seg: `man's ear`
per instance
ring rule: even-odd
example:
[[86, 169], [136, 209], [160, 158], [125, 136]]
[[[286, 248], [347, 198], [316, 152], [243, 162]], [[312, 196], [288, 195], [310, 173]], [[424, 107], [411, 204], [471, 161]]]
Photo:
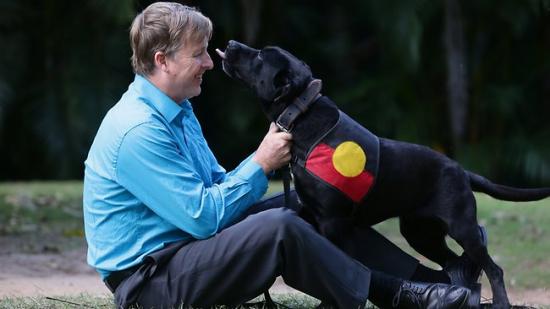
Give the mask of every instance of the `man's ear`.
[[166, 58], [166, 54], [163, 52], [157, 51], [154, 55], [154, 59], [155, 67], [159, 69], [164, 72], [168, 72], [168, 68]]

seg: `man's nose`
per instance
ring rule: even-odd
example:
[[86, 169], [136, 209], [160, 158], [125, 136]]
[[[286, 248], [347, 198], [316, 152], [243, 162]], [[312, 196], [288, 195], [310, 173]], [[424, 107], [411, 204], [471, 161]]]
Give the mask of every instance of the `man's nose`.
[[208, 70], [212, 69], [214, 65], [209, 53], [207, 52], [204, 54], [206, 55], [204, 60], [203, 63], [203, 67], [207, 70]]

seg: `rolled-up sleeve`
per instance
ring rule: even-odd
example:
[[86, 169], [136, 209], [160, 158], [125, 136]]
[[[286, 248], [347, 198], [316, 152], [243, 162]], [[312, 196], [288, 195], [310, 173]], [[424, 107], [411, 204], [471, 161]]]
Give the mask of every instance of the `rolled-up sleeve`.
[[170, 131], [160, 123], [147, 122], [140, 124], [128, 131], [122, 141], [116, 166], [116, 180], [158, 215], [196, 239], [208, 238], [230, 224], [263, 195], [267, 189], [267, 179], [260, 166], [249, 157], [245, 160], [232, 172], [222, 175], [223, 168], [218, 167], [217, 183], [207, 187], [194, 167], [190, 155], [182, 152]]

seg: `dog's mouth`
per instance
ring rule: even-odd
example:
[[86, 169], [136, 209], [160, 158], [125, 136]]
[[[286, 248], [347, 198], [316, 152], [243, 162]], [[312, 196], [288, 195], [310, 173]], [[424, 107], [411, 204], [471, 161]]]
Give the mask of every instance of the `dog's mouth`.
[[221, 60], [225, 60], [226, 58], [225, 52], [220, 50], [221, 49], [216, 48], [218, 49], [215, 50], [216, 52], [220, 57], [221, 58], [223, 59]]
[[215, 50], [216, 52], [222, 60], [222, 68], [225, 73], [230, 77], [238, 80], [242, 80], [242, 78], [239, 73], [237, 69], [231, 64], [235, 59], [235, 49], [231, 47], [231, 42], [226, 48], [224, 51], [218, 48]]
[[243, 81], [246, 79], [244, 75], [247, 75], [245, 71], [248, 71], [248, 67], [249, 61], [258, 55], [260, 51], [256, 49], [250, 47], [242, 43], [232, 40], [230, 40], [225, 50], [219, 49], [219, 48], [215, 50], [218, 55], [222, 60], [222, 67], [225, 73], [232, 78]]
[[228, 48], [227, 47], [225, 51], [223, 51], [218, 48], [215, 51], [219, 56], [222, 60], [222, 68], [225, 73], [230, 77], [233, 78], [238, 78], [236, 72], [233, 67], [229, 64], [228, 57], [229, 52], [226, 52], [230, 49]]
[[226, 52], [221, 50], [218, 48], [215, 49], [216, 52], [222, 60], [222, 67], [225, 72], [228, 73], [226, 70], [226, 68], [228, 65], [227, 61], [227, 57]]

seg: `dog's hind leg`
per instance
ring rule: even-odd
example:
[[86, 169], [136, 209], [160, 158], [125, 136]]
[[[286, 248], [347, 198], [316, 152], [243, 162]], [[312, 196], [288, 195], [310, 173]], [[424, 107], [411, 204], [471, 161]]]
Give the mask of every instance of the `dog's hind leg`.
[[416, 217], [400, 217], [400, 229], [401, 233], [405, 238], [411, 247], [419, 253], [443, 267], [447, 264], [448, 261], [458, 258], [457, 254], [448, 248], [445, 238], [447, 232], [445, 227], [441, 222], [434, 218]]
[[476, 213], [476, 202], [472, 191], [457, 196], [463, 197], [453, 201], [458, 204], [451, 208], [455, 211], [451, 214], [453, 218], [448, 221], [449, 227], [449, 235], [463, 248], [465, 253], [471, 260], [482, 268], [486, 274], [491, 285], [493, 297], [493, 308], [510, 308], [510, 304], [506, 293], [503, 270], [493, 261], [488, 252], [484, 233], [480, 233], [480, 229], [477, 222]]
[[[457, 228], [458, 232], [451, 228], [449, 234], [452, 238], [456, 240], [459, 245], [461, 245], [468, 257], [484, 270], [490, 283], [493, 297], [493, 308], [510, 308], [510, 305], [505, 287], [504, 276], [503, 270], [495, 263], [489, 254], [487, 248], [483, 242], [483, 236], [480, 232], [476, 222], [471, 224], [467, 224]], [[473, 235], [477, 235], [477, 237], [470, 237]], [[468, 229], [464, 227], [468, 225]]]
[[445, 168], [441, 170], [440, 177], [430, 207], [426, 208], [431, 210], [434, 216], [439, 218], [445, 223], [448, 228], [448, 234], [453, 239], [463, 248], [466, 255], [474, 263], [482, 268], [490, 282], [493, 295], [493, 308], [509, 308], [510, 306], [506, 292], [502, 270], [490, 257], [477, 221], [477, 208], [476, 201], [471, 189], [469, 180], [466, 175], [463, 169], [457, 165], [450, 164]]

